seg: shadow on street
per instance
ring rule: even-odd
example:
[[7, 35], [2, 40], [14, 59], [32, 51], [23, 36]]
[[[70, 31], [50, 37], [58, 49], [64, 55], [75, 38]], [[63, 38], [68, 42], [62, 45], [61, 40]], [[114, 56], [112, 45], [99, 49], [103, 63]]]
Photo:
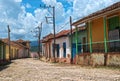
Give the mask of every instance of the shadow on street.
[[0, 64], [0, 71], [1, 71], [9, 67], [9, 65], [13, 62], [6, 62], [8, 63], [4, 63]]

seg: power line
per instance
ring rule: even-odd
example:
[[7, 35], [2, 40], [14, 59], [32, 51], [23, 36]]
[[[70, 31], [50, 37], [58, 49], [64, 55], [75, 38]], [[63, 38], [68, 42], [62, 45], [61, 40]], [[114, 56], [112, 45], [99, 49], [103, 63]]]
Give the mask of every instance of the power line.
[[64, 27], [65, 28], [66, 25], [70, 23], [68, 22], [67, 22], [62, 26], [61, 26], [59, 30], [57, 32], [61, 31]]
[[[65, 29], [66, 24], [67, 25], [71, 23], [68, 21], [64, 24], [63, 23], [63, 27], [62, 25], [59, 30], [58, 29], [57, 33], [60, 32], [64, 27]], [[84, 17], [78, 17], [74, 19], [73, 20], [73, 21], [76, 20], [83, 18]]]

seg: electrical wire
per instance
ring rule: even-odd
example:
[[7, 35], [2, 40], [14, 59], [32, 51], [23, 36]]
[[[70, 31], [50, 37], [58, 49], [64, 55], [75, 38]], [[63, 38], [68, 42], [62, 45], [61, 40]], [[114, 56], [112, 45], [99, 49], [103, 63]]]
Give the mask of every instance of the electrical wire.
[[[69, 22], [68, 20], [64, 25], [60, 27], [60, 28], [57, 32], [57, 33], [63, 30], [65, 30], [63, 29], [68, 26], [65, 26], [71, 23]], [[82, 18], [84, 17], [78, 17], [74, 19], [72, 20], [74, 21]]]

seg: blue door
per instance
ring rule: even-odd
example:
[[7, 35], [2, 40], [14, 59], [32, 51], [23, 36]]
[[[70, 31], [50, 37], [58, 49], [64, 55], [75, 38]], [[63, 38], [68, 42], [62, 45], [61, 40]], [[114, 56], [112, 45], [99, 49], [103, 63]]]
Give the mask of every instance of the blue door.
[[66, 57], [66, 43], [64, 41], [63, 46], [63, 55], [65, 59]]
[[57, 57], [59, 57], [59, 48], [60, 48], [59, 44], [57, 44]]
[[71, 54], [72, 60], [75, 56], [76, 52], [76, 44], [74, 42], [72, 45], [72, 56]]
[[[75, 58], [76, 54], [76, 43], [73, 43], [72, 46], [72, 56], [71, 54], [72, 59]], [[78, 49], [78, 53], [81, 53], [81, 46], [79, 42]]]

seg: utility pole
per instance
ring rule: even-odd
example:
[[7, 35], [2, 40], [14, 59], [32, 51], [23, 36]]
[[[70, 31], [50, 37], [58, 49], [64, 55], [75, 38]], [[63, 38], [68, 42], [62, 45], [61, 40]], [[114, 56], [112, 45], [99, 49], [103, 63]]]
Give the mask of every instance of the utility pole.
[[40, 44], [41, 40], [40, 42], [42, 28], [42, 24], [41, 22], [41, 27], [38, 26], [38, 32], [39, 30], [38, 34], [39, 32], [38, 39], [38, 50], [39, 60], [41, 56], [40, 53], [40, 46], [41, 42]]
[[54, 36], [54, 49], [53, 53], [54, 57], [53, 55], [55, 61], [55, 50], [56, 46], [55, 33], [55, 7], [53, 7], [53, 24]]
[[71, 41], [71, 63], [73, 63], [73, 56], [72, 43], [72, 39], [73, 41], [72, 34], [72, 17], [70, 15], [70, 29]]
[[41, 54], [40, 56], [41, 44], [40, 46], [41, 42], [40, 39], [41, 41], [40, 37], [41, 38], [42, 27], [42, 23], [41, 22], [40, 26], [39, 26], [35, 28], [39, 30], [35, 31], [30, 31], [36, 33], [36, 36], [33, 36], [38, 38], [38, 52], [37, 52], [40, 60]]
[[8, 26], [8, 39], [9, 51], [9, 58], [11, 61], [11, 49], [10, 38], [10, 29], [8, 24], [7, 28]]
[[48, 18], [52, 18], [53, 22], [51, 23], [52, 22], [47, 22], [49, 24], [53, 24], [54, 39], [53, 50], [53, 54], [54, 62], [56, 62], [55, 59], [55, 52], [56, 44], [55, 31], [56, 30], [55, 27], [55, 6], [51, 7], [53, 6], [45, 6], [47, 5], [41, 6], [40, 4], [40, 7], [45, 8], [49, 8], [47, 9], [51, 8], [52, 9], [52, 13], [49, 13], [53, 16], [51, 17], [46, 17], [46, 22], [47, 20]]

